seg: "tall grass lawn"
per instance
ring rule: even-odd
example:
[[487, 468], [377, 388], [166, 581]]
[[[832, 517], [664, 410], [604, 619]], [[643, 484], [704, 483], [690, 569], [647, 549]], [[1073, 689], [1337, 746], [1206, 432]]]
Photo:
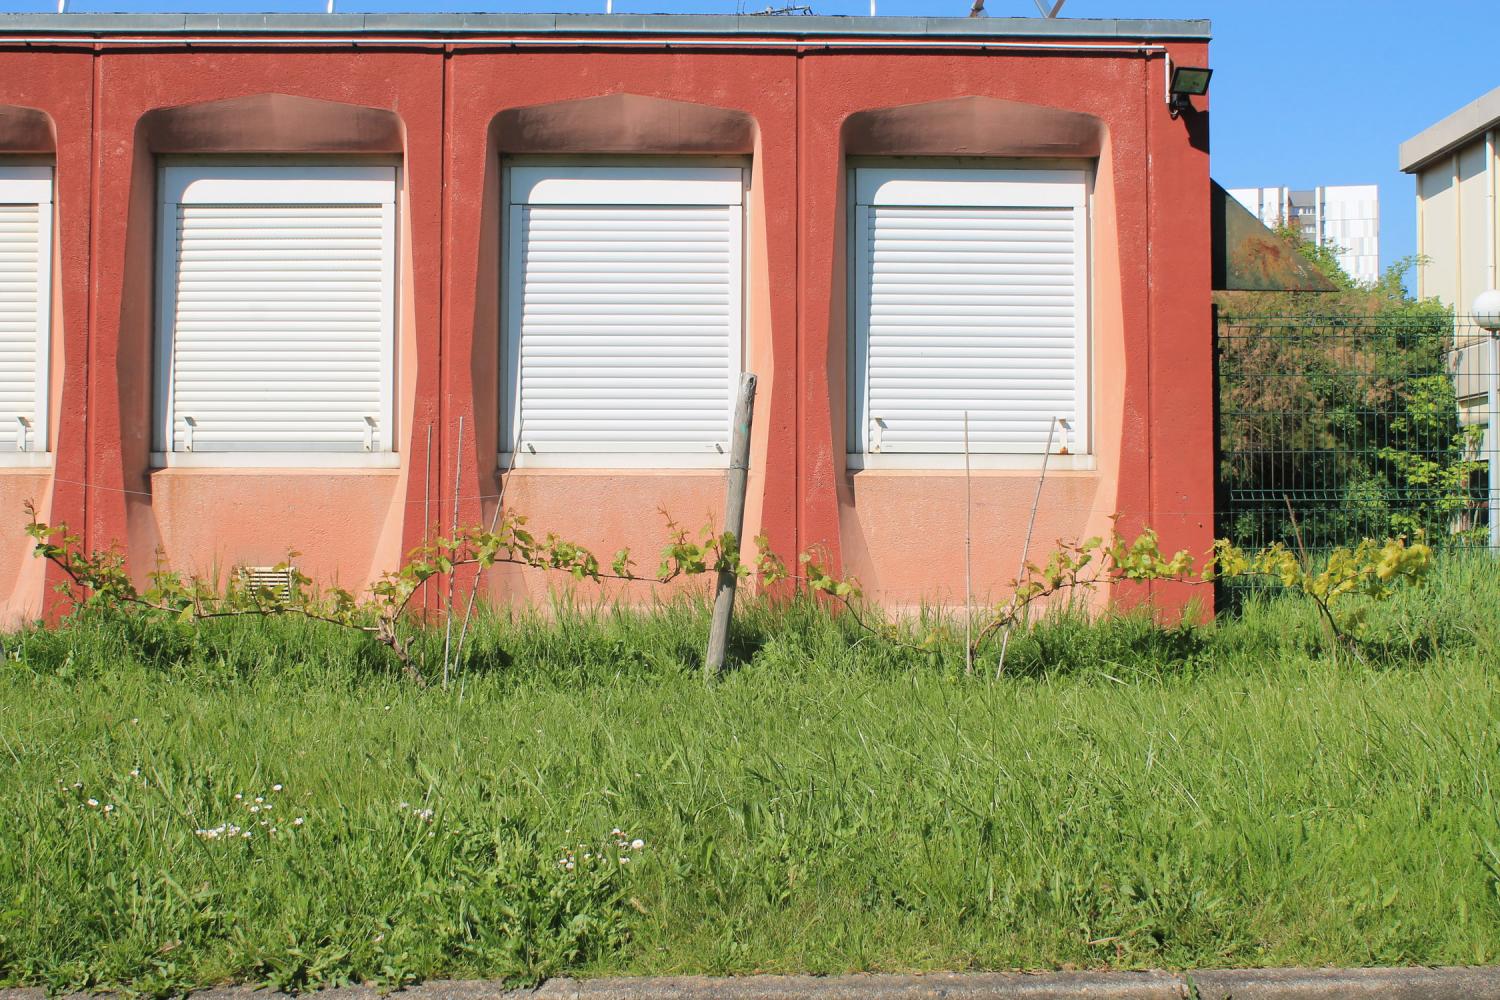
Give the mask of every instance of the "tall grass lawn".
[[[1330, 656], [1312, 609], [1291, 598], [1253, 598], [1214, 625], [1161, 628], [1136, 615], [1089, 623], [1061, 614], [1012, 644], [1005, 678], [965, 677], [957, 640], [923, 653], [863, 634], [851, 620], [802, 603], [744, 608], [733, 643], [737, 669], [710, 685], [697, 672], [708, 623], [703, 606], [684, 602], [641, 613], [571, 608], [482, 620], [449, 687], [414, 688], [366, 639], [308, 622], [244, 620], [201, 624], [83, 616], [60, 628], [7, 634], [0, 671], [0, 985], [120, 989], [159, 995], [235, 980], [296, 990], [362, 981], [392, 987], [427, 978], [490, 977], [523, 983], [554, 975], [1488, 963], [1500, 961], [1500, 574], [1492, 560], [1442, 558], [1434, 584], [1376, 607], [1355, 649]], [[435, 661], [441, 633], [423, 639]]]

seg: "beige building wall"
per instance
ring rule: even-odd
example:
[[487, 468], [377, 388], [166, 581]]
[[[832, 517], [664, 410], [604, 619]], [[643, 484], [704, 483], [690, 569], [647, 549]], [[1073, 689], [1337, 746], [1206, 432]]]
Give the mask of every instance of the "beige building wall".
[[1494, 341], [1468, 319], [1476, 297], [1500, 286], [1500, 139], [1500, 88], [1495, 89], [1400, 146], [1400, 169], [1415, 176], [1417, 197], [1418, 295], [1436, 298], [1453, 308], [1457, 318], [1452, 365], [1461, 423], [1486, 428], [1477, 456], [1489, 459], [1490, 520], [1491, 545], [1500, 545], [1500, 520], [1493, 516], [1500, 507], [1500, 423], [1495, 393], [1500, 366]]
[[[1457, 299], [1456, 266], [1459, 254], [1458, 193], [1450, 157], [1417, 175], [1419, 269], [1418, 274], [1418, 295], [1423, 298], [1436, 297], [1451, 305]], [[1435, 248], [1442, 248], [1442, 252], [1434, 253]]]
[[1418, 295], [1438, 298], [1462, 316], [1470, 312], [1474, 299], [1485, 290], [1500, 287], [1497, 267], [1500, 263], [1500, 197], [1496, 197], [1500, 166], [1496, 147], [1500, 130], [1500, 87], [1404, 143], [1400, 151], [1401, 169], [1416, 176], [1418, 227]]
[[1496, 259], [1495, 234], [1495, 201], [1488, 191], [1494, 175], [1492, 167], [1493, 154], [1487, 149], [1486, 141], [1471, 143], [1456, 154], [1459, 172], [1459, 259], [1456, 266], [1457, 278], [1455, 309], [1461, 313], [1469, 313], [1476, 296], [1494, 286], [1491, 270]]

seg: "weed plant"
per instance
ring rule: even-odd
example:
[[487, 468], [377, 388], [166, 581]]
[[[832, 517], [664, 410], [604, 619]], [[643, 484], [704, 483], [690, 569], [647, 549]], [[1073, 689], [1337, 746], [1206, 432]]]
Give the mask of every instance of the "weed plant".
[[[61, 627], [6, 635], [0, 677], [0, 985], [123, 989], [157, 995], [236, 980], [295, 990], [362, 981], [391, 987], [430, 977], [495, 977], [521, 983], [566, 974], [1488, 963], [1500, 960], [1500, 688], [1496, 676], [1500, 574], [1486, 558], [1444, 560], [1431, 583], [1374, 608], [1356, 650], [1328, 657], [1314, 609], [1296, 599], [1254, 594], [1214, 625], [1159, 626], [1143, 615], [1052, 614], [1012, 642], [1004, 679], [964, 675], [962, 628], [936, 614], [911, 630], [948, 629], [930, 652], [879, 639], [810, 602], [747, 605], [735, 624], [732, 674], [708, 686], [699, 675], [708, 611], [693, 601], [634, 611], [559, 601], [545, 614], [491, 612], [478, 621], [450, 687], [418, 690], [365, 638], [285, 618], [200, 623], [83, 614]], [[442, 631], [421, 637], [418, 653], [439, 662]]]

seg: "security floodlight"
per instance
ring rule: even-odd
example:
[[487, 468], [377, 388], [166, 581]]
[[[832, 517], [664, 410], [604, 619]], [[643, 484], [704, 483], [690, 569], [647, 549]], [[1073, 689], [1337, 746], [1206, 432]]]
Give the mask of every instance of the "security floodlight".
[[1213, 69], [1200, 67], [1173, 66], [1168, 89], [1170, 114], [1173, 119], [1178, 118], [1184, 111], [1192, 110], [1191, 97], [1207, 95]]
[[1472, 308], [1473, 318], [1479, 326], [1494, 335], [1500, 335], [1500, 290], [1491, 289], [1480, 294], [1474, 301]]

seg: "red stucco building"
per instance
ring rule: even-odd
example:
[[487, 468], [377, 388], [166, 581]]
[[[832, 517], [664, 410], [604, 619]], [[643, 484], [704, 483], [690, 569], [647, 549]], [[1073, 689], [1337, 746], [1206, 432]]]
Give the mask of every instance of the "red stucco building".
[[[1207, 23], [990, 19], [474, 15], [192, 16], [7, 15], [0, 19], [0, 602], [9, 621], [41, 610], [48, 584], [21, 531], [24, 501], [82, 531], [90, 547], [120, 546], [141, 576], [160, 560], [196, 572], [278, 562], [290, 548], [313, 577], [359, 587], [388, 569], [433, 526], [487, 521], [507, 466], [507, 506], [602, 553], [656, 550], [664, 536], [658, 508], [693, 526], [720, 515], [735, 376], [749, 370], [760, 377], [746, 535], [764, 534], [784, 556], [815, 547], [886, 604], [952, 601], [963, 594], [964, 414], [968, 413], [976, 593], [997, 596], [1013, 574], [1048, 438], [1053, 441], [1035, 545], [1108, 531], [1110, 515], [1159, 530], [1167, 547], [1208, 548], [1214, 523], [1207, 98], [1179, 118], [1168, 113], [1167, 63], [1208, 66]], [[496, 597], [542, 593], [547, 579], [496, 572]]]

